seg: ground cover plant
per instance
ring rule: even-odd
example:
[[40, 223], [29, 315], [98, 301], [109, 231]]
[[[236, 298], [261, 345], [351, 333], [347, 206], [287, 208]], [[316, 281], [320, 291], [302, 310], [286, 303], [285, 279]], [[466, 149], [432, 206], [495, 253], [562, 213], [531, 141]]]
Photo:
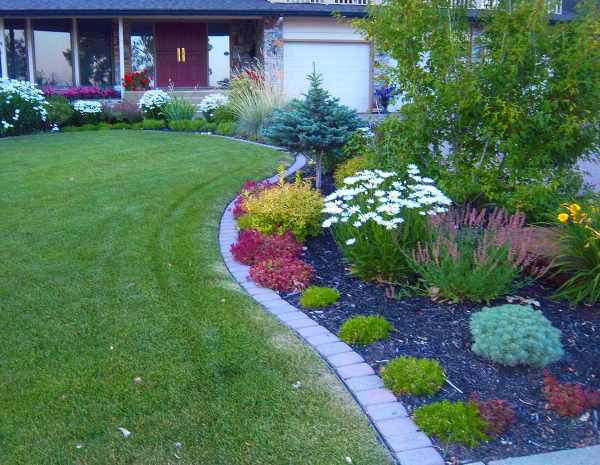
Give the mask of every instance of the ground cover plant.
[[339, 329], [338, 336], [341, 340], [349, 344], [368, 345], [380, 340], [387, 338], [392, 327], [385, 319], [379, 316], [369, 315], [371, 316], [359, 316], [351, 318], [344, 322]]
[[396, 395], [408, 394], [416, 396], [427, 396], [439, 391], [444, 383], [444, 374], [443, 369], [437, 361], [428, 359], [420, 359], [412, 357], [399, 357], [390, 361], [381, 371], [382, 378], [386, 387], [390, 388]]
[[434, 436], [444, 443], [461, 443], [472, 447], [481, 442], [489, 439], [485, 433], [486, 423], [481, 417], [478, 409], [475, 404], [468, 402], [450, 402], [446, 400], [422, 406], [415, 410], [414, 417], [416, 424], [426, 433]]
[[328, 306], [338, 301], [340, 297], [339, 292], [335, 289], [316, 286], [309, 286], [303, 293], [299, 300], [300, 306], [307, 308], [319, 308]]
[[[270, 174], [284, 155], [265, 148], [197, 135], [138, 131], [102, 131], [28, 136], [1, 140], [0, 178], [3, 219], [0, 225], [4, 265], [0, 269], [0, 366], [2, 419], [0, 430], [0, 464], [39, 465], [74, 463], [92, 465], [192, 463], [210, 465], [346, 464], [346, 456], [359, 465], [389, 464], [367, 423], [317, 357], [232, 283], [222, 263], [216, 232], [222, 211], [246, 178], [261, 179]], [[126, 438], [117, 428], [132, 432]]]

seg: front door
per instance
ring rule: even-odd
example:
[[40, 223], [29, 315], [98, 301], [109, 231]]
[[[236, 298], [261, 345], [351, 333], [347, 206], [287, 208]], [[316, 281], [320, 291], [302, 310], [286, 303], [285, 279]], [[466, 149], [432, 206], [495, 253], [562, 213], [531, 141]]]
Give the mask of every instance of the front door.
[[176, 87], [206, 87], [208, 83], [208, 40], [207, 23], [157, 23], [155, 28], [156, 44], [156, 78], [158, 87], [166, 87], [172, 84]]

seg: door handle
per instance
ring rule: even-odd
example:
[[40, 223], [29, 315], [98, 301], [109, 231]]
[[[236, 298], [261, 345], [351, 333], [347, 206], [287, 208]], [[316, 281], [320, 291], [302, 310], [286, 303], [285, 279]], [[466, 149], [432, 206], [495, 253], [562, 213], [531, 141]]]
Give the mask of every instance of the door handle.
[[181, 48], [181, 62], [184, 63], [186, 62], [186, 59], [185, 48]]
[[181, 62], [181, 50], [182, 49], [178, 48], [176, 50], [177, 61], [180, 62]]

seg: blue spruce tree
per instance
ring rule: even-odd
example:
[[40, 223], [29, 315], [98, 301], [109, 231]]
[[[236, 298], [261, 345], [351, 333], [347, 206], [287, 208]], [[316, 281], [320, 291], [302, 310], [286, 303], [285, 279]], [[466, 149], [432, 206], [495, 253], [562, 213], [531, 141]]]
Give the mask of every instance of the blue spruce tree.
[[273, 143], [283, 146], [296, 153], [302, 153], [312, 158], [316, 165], [316, 187], [321, 190], [323, 163], [324, 159], [335, 157], [339, 151], [345, 144], [352, 133], [360, 127], [361, 123], [355, 111], [339, 103], [339, 99], [332, 97], [322, 86], [322, 77], [314, 71], [307, 77], [310, 82], [310, 87], [303, 99], [294, 99], [285, 107], [274, 112], [264, 132], [265, 136]]

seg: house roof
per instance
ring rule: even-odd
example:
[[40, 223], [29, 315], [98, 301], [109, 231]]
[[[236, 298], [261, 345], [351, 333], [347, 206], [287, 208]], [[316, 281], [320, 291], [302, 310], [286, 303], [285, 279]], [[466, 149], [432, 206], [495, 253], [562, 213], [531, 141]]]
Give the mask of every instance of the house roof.
[[365, 6], [339, 4], [335, 5], [312, 3], [272, 3], [266, 0], [0, 0], [0, 15], [11, 16], [29, 16], [40, 14], [47, 16], [63, 16], [71, 14], [84, 15], [88, 16], [114, 14], [130, 16], [165, 15], [210, 15], [214, 16], [225, 15], [247, 16], [260, 15], [313, 16], [329, 16], [336, 11], [344, 16], [355, 17], [364, 16], [366, 12]]

